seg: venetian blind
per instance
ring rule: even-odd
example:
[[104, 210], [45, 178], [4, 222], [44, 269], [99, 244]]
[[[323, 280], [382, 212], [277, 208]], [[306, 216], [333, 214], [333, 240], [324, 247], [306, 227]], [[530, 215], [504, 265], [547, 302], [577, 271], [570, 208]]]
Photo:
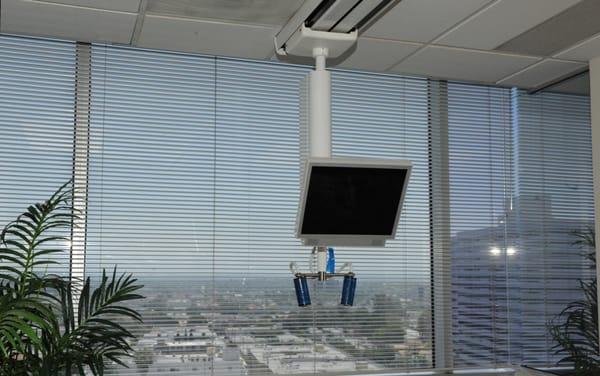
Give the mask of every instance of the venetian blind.
[[92, 276], [116, 263], [122, 271], [133, 272], [145, 286], [146, 300], [138, 304], [146, 322], [133, 328], [140, 336], [130, 370], [114, 369], [116, 373], [235, 375], [383, 371], [431, 367], [429, 194], [427, 81], [338, 71], [333, 73], [333, 155], [409, 159], [415, 164], [397, 239], [384, 249], [337, 249], [337, 263], [352, 262], [360, 282], [354, 308], [340, 307], [341, 282], [311, 283], [312, 306], [303, 309], [297, 306], [288, 265], [292, 260], [307, 270], [310, 250], [294, 238], [299, 189], [299, 84], [308, 71], [306, 67], [101, 46], [92, 47], [92, 105], [90, 154], [88, 241], [86, 272]]
[[[26, 210], [29, 205], [46, 200], [61, 186], [71, 179], [73, 171], [73, 139], [75, 88], [75, 43], [38, 40], [9, 36], [0, 36], [0, 213], [0, 228], [4, 226]], [[60, 264], [54, 267], [50, 271], [68, 274], [69, 268], [68, 244], [57, 245], [65, 249], [65, 253], [53, 255]], [[56, 235], [69, 236], [69, 230]]]
[[448, 114], [452, 268], [454, 366], [491, 366], [509, 364], [524, 364], [536, 366], [554, 366], [561, 357], [554, 354], [555, 343], [549, 334], [547, 325], [568, 303], [583, 296], [577, 280], [589, 277], [590, 269], [579, 246], [574, 244], [574, 231], [585, 231], [593, 221], [590, 129], [588, 98], [556, 94], [531, 95], [515, 90], [456, 84], [448, 84]]
[[510, 304], [512, 324], [520, 334], [512, 346], [515, 357], [525, 364], [552, 365], [565, 355], [555, 355], [551, 348], [555, 343], [549, 334], [547, 325], [571, 302], [583, 298], [584, 293], [579, 284], [580, 280], [588, 281], [595, 273], [585, 255], [591, 248], [576, 243], [580, 238], [576, 235], [589, 234], [593, 228], [594, 218], [592, 168], [592, 154], [589, 97], [548, 93], [531, 95], [515, 89], [511, 92], [514, 112], [513, 123], [513, 148], [514, 152], [513, 187], [513, 225], [509, 228], [507, 243], [514, 248], [514, 261], [509, 262], [509, 279], [514, 280], [514, 304]]
[[[126, 323], [138, 337], [135, 357], [127, 370], [117, 368], [112, 372], [122, 374], [165, 374], [179, 368], [180, 363], [192, 364], [191, 372], [198, 368], [208, 370], [208, 360], [193, 356], [201, 350], [206, 354], [215, 339], [209, 333], [208, 326], [213, 299], [215, 206], [214, 202], [215, 160], [215, 82], [214, 59], [102, 46], [92, 46], [89, 184], [86, 274], [97, 277], [104, 268], [118, 267], [121, 272], [133, 273], [145, 287], [142, 292], [146, 299], [135, 307], [144, 316], [144, 325]], [[181, 349], [193, 342], [194, 353]]]

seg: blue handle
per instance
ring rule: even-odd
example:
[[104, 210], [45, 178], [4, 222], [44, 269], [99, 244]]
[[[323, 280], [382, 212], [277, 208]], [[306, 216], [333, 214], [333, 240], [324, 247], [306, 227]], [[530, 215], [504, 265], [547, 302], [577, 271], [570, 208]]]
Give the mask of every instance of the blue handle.
[[335, 273], [335, 259], [334, 248], [328, 248], [328, 258], [326, 268], [326, 272], [329, 273]]
[[354, 299], [357, 281], [358, 280], [354, 277], [352, 277], [352, 278], [348, 295], [348, 300], [347, 302], [349, 306], [353, 306]]
[[346, 275], [345, 277], [344, 275], [343, 285], [342, 289], [341, 302], [340, 304], [346, 306], [351, 306], [353, 301], [353, 288], [352, 290], [353, 281], [355, 281], [354, 277], [350, 275]]
[[298, 277], [293, 280], [298, 304], [298, 306], [302, 307], [310, 305], [311, 303], [309, 291], [307, 281], [305, 277]]

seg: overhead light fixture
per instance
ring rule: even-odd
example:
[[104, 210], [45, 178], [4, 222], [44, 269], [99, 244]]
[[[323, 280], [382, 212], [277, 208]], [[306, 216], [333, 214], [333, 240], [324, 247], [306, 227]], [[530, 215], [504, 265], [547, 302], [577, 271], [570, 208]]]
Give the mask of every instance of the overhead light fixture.
[[501, 254], [501, 250], [497, 247], [492, 247], [490, 250], [490, 254], [494, 256], [499, 256]]

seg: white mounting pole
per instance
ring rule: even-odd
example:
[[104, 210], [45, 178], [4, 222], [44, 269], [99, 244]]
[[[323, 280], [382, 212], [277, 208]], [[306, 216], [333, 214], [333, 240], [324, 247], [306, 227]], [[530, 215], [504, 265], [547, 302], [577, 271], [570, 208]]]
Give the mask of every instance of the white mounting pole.
[[326, 69], [326, 59], [328, 55], [328, 48], [313, 48], [313, 55], [315, 62], [315, 70], [309, 73], [309, 78], [310, 82], [309, 87], [309, 143], [310, 157], [331, 158], [331, 80], [330, 73]]
[[317, 252], [317, 272], [320, 273], [325, 273], [326, 271], [327, 255], [327, 247], [318, 247]]
[[[330, 73], [326, 69], [326, 60], [329, 52], [327, 48], [317, 47], [312, 49], [315, 60], [315, 70], [309, 73], [309, 120], [309, 155], [313, 158], [331, 158], [331, 78]], [[317, 247], [316, 251], [317, 255], [317, 271], [320, 280], [324, 280], [326, 271], [327, 247]]]

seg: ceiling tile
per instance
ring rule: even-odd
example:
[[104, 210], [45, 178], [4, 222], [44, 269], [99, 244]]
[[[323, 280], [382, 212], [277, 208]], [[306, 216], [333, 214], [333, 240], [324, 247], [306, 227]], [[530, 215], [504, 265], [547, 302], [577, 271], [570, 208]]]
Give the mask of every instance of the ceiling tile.
[[97, 41], [103, 41], [127, 44], [131, 39], [138, 14], [102, 10], [64, 5], [18, 0], [2, 0], [1, 25], [1, 32], [54, 37], [88, 42]]
[[144, 19], [138, 45], [144, 47], [230, 56], [252, 58], [268, 58], [274, 50], [273, 39], [279, 29], [260, 26], [197, 20], [148, 15]]
[[109, 10], [128, 12], [132, 12], [135, 13], [139, 11], [140, 0], [37, 0], [41, 2], [56, 3], [100, 9]]
[[554, 92], [573, 94], [582, 95], [590, 95], [590, 81], [589, 74], [583, 74], [571, 79], [563, 82], [548, 89], [547, 91]]
[[505, 79], [500, 80], [498, 83], [502, 85], [526, 88], [533, 88], [541, 86], [566, 75], [586, 66], [585, 64], [573, 62], [556, 60], [552, 59], [547, 59]]
[[479, 14], [471, 18], [435, 42], [437, 44], [489, 50], [496, 48], [509, 40], [567, 9], [581, 0], [500, 0], [487, 8]]
[[562, 52], [557, 54], [556, 57], [563, 59], [575, 60], [585, 62], [587, 62], [596, 57], [600, 57], [600, 34], [597, 35]]
[[491, 0], [403, 0], [390, 10], [365, 31], [364, 36], [407, 41], [428, 42], [479, 9]]
[[236, 22], [265, 25], [275, 25], [282, 26], [298, 9], [302, 4], [304, 0], [148, 0], [148, 2], [146, 10], [148, 14], [188, 18], [203, 19], [212, 19], [221, 20], [227, 22]]
[[521, 34], [498, 47], [494, 50], [505, 52], [509, 52], [528, 55], [543, 56], [551, 56], [595, 35], [600, 33], [600, 22], [598, 22], [598, 16], [600, 13], [600, 1], [596, 0], [582, 0], [577, 4]]
[[401, 42], [360, 37], [358, 41], [357, 46], [353, 53], [338, 66], [343, 68], [367, 70], [381, 72], [386, 71], [387, 69], [412, 53], [422, 46], [421, 44], [406, 42]]
[[393, 72], [421, 75], [435, 78], [461, 80], [476, 82], [494, 83], [500, 79], [514, 73], [539, 60], [538, 58], [523, 56], [488, 52], [436, 46], [429, 46], [389, 70]]

